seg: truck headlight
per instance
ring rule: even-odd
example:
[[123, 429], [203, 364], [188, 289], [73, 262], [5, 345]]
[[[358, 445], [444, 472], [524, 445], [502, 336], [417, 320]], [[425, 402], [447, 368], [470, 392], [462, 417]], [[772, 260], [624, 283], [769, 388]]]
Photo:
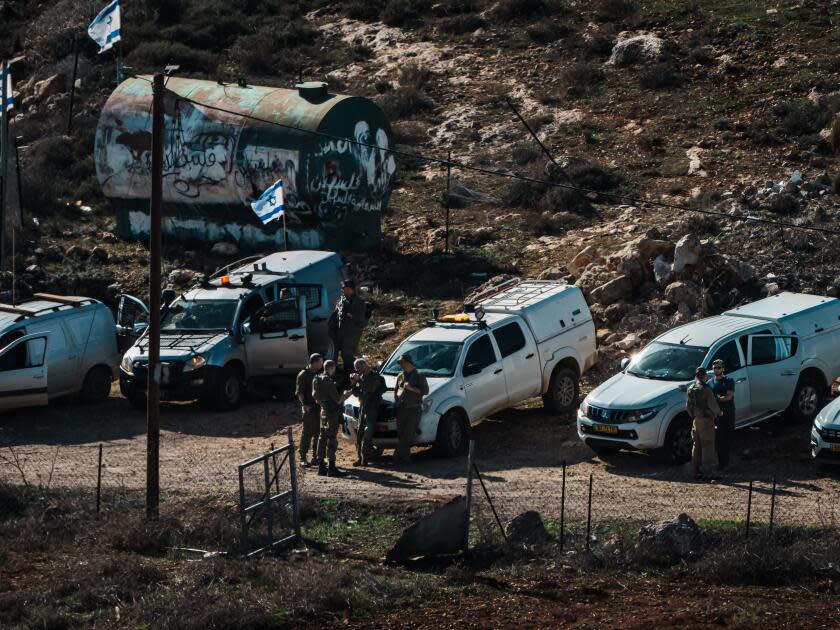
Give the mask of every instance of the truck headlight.
[[431, 398], [425, 398], [422, 402], [421, 407], [423, 415], [424, 414], [428, 413], [434, 403], [433, 399]]
[[665, 405], [660, 405], [635, 411], [628, 417], [628, 420], [639, 423], [643, 423], [652, 419], [663, 409]]
[[198, 355], [192, 357], [186, 361], [183, 368], [183, 372], [193, 371], [202, 367], [206, 364], [205, 357]]
[[120, 367], [126, 373], [132, 375], [134, 374], [133, 366], [133, 362], [132, 358], [127, 355], [125, 355], [122, 359]]
[[587, 416], [588, 408], [588, 406], [584, 399], [584, 401], [580, 403], [579, 410], [582, 416]]

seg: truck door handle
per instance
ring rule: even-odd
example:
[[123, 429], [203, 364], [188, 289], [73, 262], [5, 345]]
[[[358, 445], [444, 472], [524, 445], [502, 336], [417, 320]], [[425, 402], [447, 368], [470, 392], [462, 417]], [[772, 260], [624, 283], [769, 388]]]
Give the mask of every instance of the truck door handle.
[[737, 383], [741, 383], [746, 381], [746, 377], [742, 377], [738, 379], [734, 382], [737, 384]]
[[495, 369], [494, 374], [498, 374], [504, 371], [502, 370], [504, 369], [500, 368], [496, 370]]
[[37, 375], [33, 376], [33, 380], [42, 380], [44, 379], [44, 375], [42, 374]]
[[534, 353], [531, 353], [525, 356], [526, 359], [530, 359], [534, 357], [535, 356]]
[[784, 371], [780, 373], [783, 376], [795, 376], [798, 374], [794, 371]]
[[305, 337], [302, 335], [292, 335], [287, 338], [291, 340], [297, 340], [302, 339]]

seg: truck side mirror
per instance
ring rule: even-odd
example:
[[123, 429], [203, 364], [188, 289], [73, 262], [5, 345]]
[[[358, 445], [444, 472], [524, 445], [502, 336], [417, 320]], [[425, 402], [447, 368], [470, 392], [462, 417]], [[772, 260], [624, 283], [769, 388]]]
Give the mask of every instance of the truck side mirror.
[[628, 357], [623, 357], [620, 363], [621, 370], [624, 370], [628, 366], [630, 362], [630, 358]]

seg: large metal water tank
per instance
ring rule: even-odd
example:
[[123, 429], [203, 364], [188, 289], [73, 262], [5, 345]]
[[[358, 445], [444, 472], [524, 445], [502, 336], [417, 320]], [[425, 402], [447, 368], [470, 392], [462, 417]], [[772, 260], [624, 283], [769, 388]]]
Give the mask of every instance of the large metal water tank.
[[[366, 98], [330, 94], [325, 83], [303, 83], [292, 89], [232, 85], [169, 76], [166, 83], [163, 230], [172, 237], [213, 242], [226, 239], [251, 248], [283, 247], [282, 223], [277, 221], [263, 227], [248, 204], [279, 178], [284, 182], [288, 237], [291, 248], [371, 249], [380, 241], [380, 215], [387, 206], [396, 161], [386, 150], [392, 144], [390, 127], [382, 111]], [[95, 159], [99, 183], [116, 211], [118, 232], [125, 237], [141, 237], [149, 233], [149, 212], [151, 151], [151, 77], [126, 79], [110, 96], [101, 113], [95, 141]], [[298, 130], [355, 140], [375, 148]]]

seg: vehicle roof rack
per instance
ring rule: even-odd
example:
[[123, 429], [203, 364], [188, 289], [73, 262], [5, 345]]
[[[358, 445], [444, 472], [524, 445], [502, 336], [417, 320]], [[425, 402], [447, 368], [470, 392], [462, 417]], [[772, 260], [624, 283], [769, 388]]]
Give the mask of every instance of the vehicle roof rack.
[[33, 298], [56, 303], [47, 306], [43, 306], [36, 308], [31, 308], [27, 306], [3, 304], [0, 304], [0, 312], [10, 313], [26, 317], [31, 317], [46, 312], [59, 310], [64, 306], [80, 307], [87, 304], [94, 304], [96, 300], [91, 298], [76, 296], [61, 296], [44, 293], [34, 293]]
[[77, 306], [85, 303], [89, 303], [95, 301], [91, 298], [76, 296], [61, 296], [53, 294], [43, 293], [35, 293], [32, 297], [48, 301], [60, 303], [60, 304]]
[[0, 303], [0, 312], [12, 313], [13, 314], [28, 316], [34, 315], [41, 311], [38, 310], [25, 308], [20, 306], [14, 306], [6, 304]]
[[521, 282], [521, 278], [512, 278], [493, 286], [480, 293], [470, 302], [470, 306], [473, 306], [484, 300], [488, 299], [502, 292], [515, 286]]
[[254, 255], [248, 256], [223, 266], [214, 271], [210, 276], [210, 279], [214, 279], [225, 275], [229, 275], [232, 268], [240, 267], [260, 259], [265, 256], [258, 254]]

